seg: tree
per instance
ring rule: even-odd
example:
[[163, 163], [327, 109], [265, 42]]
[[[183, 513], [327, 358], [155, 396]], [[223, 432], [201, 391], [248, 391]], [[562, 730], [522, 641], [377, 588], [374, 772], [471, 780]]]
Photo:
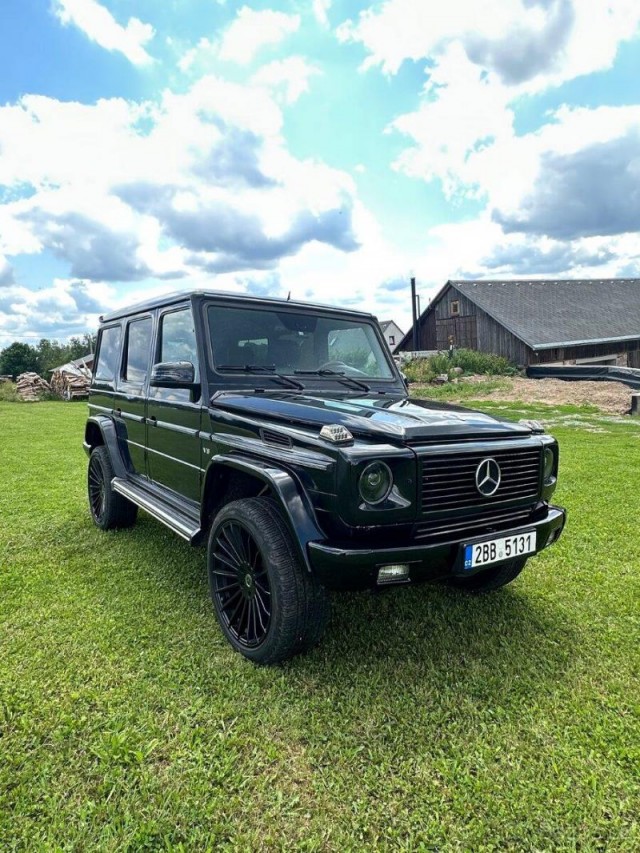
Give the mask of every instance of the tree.
[[68, 359], [67, 347], [58, 343], [59, 342], [43, 338], [40, 341], [37, 347], [38, 357], [39, 373], [46, 378], [49, 371], [65, 363]]
[[80, 337], [70, 337], [68, 345], [68, 360], [73, 360], [95, 352], [96, 336], [87, 333]]
[[0, 374], [5, 375], [10, 375], [15, 378], [22, 373], [31, 371], [38, 372], [40, 368], [38, 353], [37, 349], [31, 345], [19, 342], [14, 342], [0, 352]]

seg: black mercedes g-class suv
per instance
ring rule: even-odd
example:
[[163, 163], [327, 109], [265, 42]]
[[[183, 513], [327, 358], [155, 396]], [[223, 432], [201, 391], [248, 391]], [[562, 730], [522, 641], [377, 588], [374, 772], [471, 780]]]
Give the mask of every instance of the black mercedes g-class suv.
[[528, 558], [554, 542], [563, 530], [565, 512], [549, 503], [557, 482], [558, 444], [535, 423], [511, 423], [455, 406], [410, 398], [374, 317], [364, 313], [279, 300], [201, 291], [162, 297], [103, 317], [100, 327], [84, 445], [89, 456], [88, 495], [93, 520], [102, 529], [132, 526], [140, 507], [194, 545], [206, 541], [210, 592], [223, 633], [234, 648], [255, 663], [278, 663], [318, 642], [330, 614], [327, 589], [353, 589], [440, 579], [473, 592], [497, 589], [517, 577]]

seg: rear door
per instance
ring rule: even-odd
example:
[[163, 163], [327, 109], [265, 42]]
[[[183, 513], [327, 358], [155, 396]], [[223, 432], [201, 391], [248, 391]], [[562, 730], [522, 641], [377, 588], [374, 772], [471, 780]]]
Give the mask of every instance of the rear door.
[[150, 368], [153, 319], [148, 313], [131, 319], [126, 323], [123, 355], [114, 402], [114, 415], [120, 422], [134, 473], [146, 477], [146, 390]]
[[[196, 502], [200, 498], [201, 468], [200, 416], [202, 407], [200, 390], [149, 387], [147, 413], [148, 428], [147, 433], [148, 470], [150, 480]], [[194, 365], [196, 382], [200, 379], [195, 330], [191, 305], [186, 304], [160, 312], [154, 362], [190, 362]]]

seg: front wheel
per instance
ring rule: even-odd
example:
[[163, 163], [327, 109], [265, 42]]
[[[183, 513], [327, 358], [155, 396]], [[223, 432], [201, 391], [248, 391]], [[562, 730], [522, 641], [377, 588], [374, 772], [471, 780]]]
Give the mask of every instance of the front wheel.
[[267, 497], [233, 501], [223, 508], [214, 520], [208, 543], [208, 567], [210, 590], [217, 618], [226, 638], [234, 649], [257, 664], [273, 664], [283, 661], [316, 644], [323, 635], [329, 616], [329, 600], [326, 590], [314, 580], [297, 556], [293, 540], [276, 503]]
[[520, 558], [479, 572], [469, 577], [457, 577], [448, 579], [449, 585], [473, 593], [482, 593], [494, 591], [512, 582], [523, 570], [527, 561], [526, 558]]

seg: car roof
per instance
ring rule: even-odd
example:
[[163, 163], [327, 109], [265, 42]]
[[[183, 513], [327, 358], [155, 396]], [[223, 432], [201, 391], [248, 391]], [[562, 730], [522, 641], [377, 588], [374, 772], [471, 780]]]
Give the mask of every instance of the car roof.
[[357, 315], [367, 319], [375, 319], [373, 315], [368, 313], [324, 304], [303, 302], [273, 297], [254, 296], [229, 292], [197, 289], [177, 292], [156, 297], [128, 306], [117, 309], [100, 317], [101, 325], [124, 317], [196, 298], [224, 300], [230, 302], [259, 304], [265, 306], [281, 308], [286, 307], [320, 310], [351, 316]]

